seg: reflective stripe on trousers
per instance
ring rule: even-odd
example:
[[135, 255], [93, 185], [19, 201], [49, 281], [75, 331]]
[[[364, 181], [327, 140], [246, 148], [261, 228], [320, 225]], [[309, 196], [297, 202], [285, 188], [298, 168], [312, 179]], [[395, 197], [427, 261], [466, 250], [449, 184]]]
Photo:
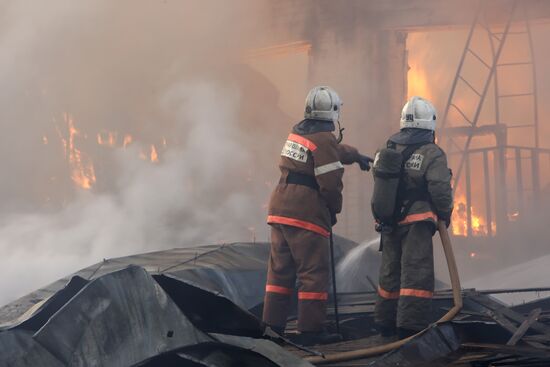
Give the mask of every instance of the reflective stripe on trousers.
[[283, 287], [281, 286], [271, 285], [267, 284], [266, 287], [265, 291], [267, 292], [280, 294], [285, 295], [292, 295], [293, 291], [293, 289], [291, 288]]
[[324, 228], [316, 224], [301, 220], [282, 216], [269, 215], [267, 219], [267, 223], [270, 224], [274, 223], [292, 226], [292, 227], [296, 227], [308, 230], [319, 234], [326, 238], [329, 238], [330, 232]]
[[419, 289], [412, 289], [402, 288], [399, 293], [400, 293], [400, 296], [408, 296], [420, 298], [429, 298], [429, 299], [433, 298], [433, 292]]
[[391, 292], [388, 291], [379, 286], [378, 289], [378, 293], [380, 296], [381, 297], [387, 299], [398, 299], [399, 297], [400, 292], [399, 291]]
[[390, 292], [386, 290], [379, 286], [378, 291], [379, 296], [385, 299], [397, 299], [401, 296], [408, 296], [422, 298], [433, 298], [433, 292], [419, 289], [415, 289], [403, 288], [398, 291]]
[[301, 300], [320, 300], [324, 301], [328, 299], [328, 293], [326, 292], [301, 292], [301, 290], [298, 294], [298, 299]]

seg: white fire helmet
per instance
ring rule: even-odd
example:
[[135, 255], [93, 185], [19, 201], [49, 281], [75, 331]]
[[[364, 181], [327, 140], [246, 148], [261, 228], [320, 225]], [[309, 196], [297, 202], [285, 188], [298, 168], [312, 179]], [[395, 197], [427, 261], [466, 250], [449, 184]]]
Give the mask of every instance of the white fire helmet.
[[304, 117], [308, 119], [326, 120], [336, 122], [339, 120], [340, 111], [342, 104], [342, 102], [337, 93], [331, 88], [327, 86], [317, 86], [310, 90], [306, 98]]
[[435, 131], [436, 125], [436, 111], [431, 102], [421, 97], [413, 96], [407, 101], [402, 110], [400, 123], [401, 129], [408, 128], [417, 128]]

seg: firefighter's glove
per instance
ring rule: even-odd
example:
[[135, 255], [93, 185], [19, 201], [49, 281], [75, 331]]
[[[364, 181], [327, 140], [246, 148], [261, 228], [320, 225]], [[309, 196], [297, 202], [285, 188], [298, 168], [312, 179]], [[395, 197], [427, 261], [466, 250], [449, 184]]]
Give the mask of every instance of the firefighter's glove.
[[359, 154], [359, 159], [357, 163], [359, 164], [361, 170], [365, 171], [369, 171], [371, 168], [370, 164], [374, 161], [373, 159], [367, 156]]
[[449, 227], [451, 223], [451, 213], [441, 213], [439, 216], [439, 218], [440, 220], [445, 222], [446, 228], [450, 228]]

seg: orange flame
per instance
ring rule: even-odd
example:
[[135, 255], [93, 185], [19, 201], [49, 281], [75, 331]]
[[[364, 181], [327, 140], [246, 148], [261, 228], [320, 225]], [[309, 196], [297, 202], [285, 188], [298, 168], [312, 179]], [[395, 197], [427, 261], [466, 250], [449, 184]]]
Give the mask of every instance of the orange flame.
[[117, 137], [117, 133], [115, 132], [106, 132], [104, 133], [98, 133], [97, 136], [97, 143], [100, 145], [106, 145], [112, 147], [116, 146]]
[[159, 161], [159, 157], [158, 152], [154, 144], [151, 144], [151, 145], [148, 151], [144, 151], [142, 150], [139, 156], [142, 160], [146, 160], [151, 162], [154, 163], [158, 163]]
[[64, 138], [62, 134], [60, 134], [65, 152], [65, 156], [69, 163], [71, 170], [71, 178], [76, 185], [87, 190], [91, 188], [96, 181], [95, 171], [92, 160], [78, 149], [75, 144], [75, 138], [78, 136], [87, 137], [78, 131], [75, 126], [74, 119], [70, 114], [64, 113], [63, 121], [67, 124], [68, 130], [68, 139]]
[[[452, 229], [452, 233], [457, 236], [468, 236], [467, 214], [466, 205], [466, 199], [464, 195], [455, 195], [454, 206], [454, 210], [451, 221]], [[488, 227], [485, 218], [477, 214], [473, 205], [470, 209], [471, 213], [471, 230], [473, 236], [488, 236]], [[491, 224], [493, 232], [497, 229], [493, 221]]]
[[123, 147], [125, 148], [130, 144], [132, 143], [133, 139], [134, 138], [130, 135], [128, 134], [124, 136], [123, 143]]
[[150, 161], [154, 163], [155, 163], [159, 162], [158, 155], [155, 145], [151, 145], [150, 157]]

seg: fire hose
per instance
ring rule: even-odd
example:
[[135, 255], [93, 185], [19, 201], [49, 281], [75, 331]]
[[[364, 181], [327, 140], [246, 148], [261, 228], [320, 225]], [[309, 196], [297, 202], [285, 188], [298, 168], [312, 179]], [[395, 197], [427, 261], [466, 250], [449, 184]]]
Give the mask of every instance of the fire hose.
[[[451, 282], [454, 306], [439, 320], [436, 323], [446, 322], [452, 320], [458, 313], [461, 309], [463, 304], [459, 277], [450, 238], [446, 226], [444, 222], [438, 221], [438, 229], [447, 263]], [[383, 345], [350, 351], [331, 354], [323, 356], [308, 357], [304, 358], [311, 363], [319, 365], [322, 364], [340, 362], [370, 357], [391, 351], [400, 347], [416, 336], [426, 331], [423, 330], [418, 333], [405, 339]]]

